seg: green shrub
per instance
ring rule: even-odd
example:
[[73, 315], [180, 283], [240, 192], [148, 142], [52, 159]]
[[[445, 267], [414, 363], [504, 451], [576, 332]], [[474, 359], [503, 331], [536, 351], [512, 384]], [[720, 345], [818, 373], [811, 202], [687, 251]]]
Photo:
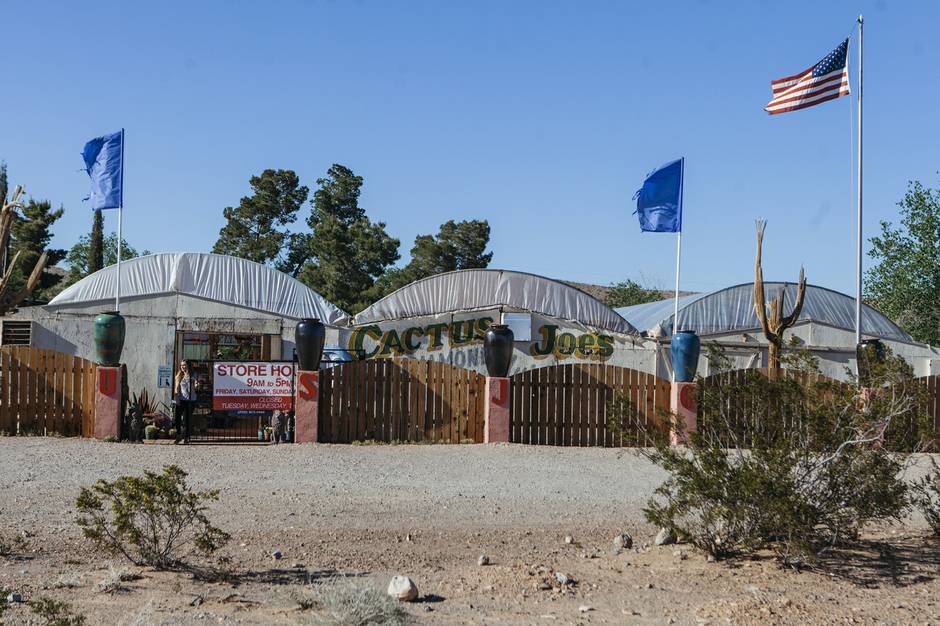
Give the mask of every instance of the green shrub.
[[891, 356], [871, 384], [878, 391], [863, 395], [857, 387], [819, 377], [814, 360], [803, 355], [789, 362], [796, 367], [786, 373], [765, 375], [754, 369], [725, 385], [698, 384], [698, 424], [684, 448], [669, 447], [668, 436], [645, 428], [623, 397], [611, 404], [614, 428], [640, 428], [656, 445], [640, 452], [669, 473], [669, 478], [657, 490], [643, 512], [651, 523], [674, 530], [677, 535], [718, 558], [771, 547], [785, 563], [799, 565], [843, 542], [854, 540], [865, 523], [900, 519], [908, 507], [907, 484], [900, 478], [906, 458], [888, 451], [913, 444], [912, 436], [921, 433], [917, 385], [907, 364]]
[[135, 564], [165, 569], [182, 565], [185, 559], [195, 551], [208, 556], [223, 546], [229, 540], [229, 535], [211, 524], [206, 516], [206, 502], [218, 500], [218, 490], [193, 492], [186, 483], [186, 472], [174, 465], [164, 466], [162, 475], [148, 471], [142, 476], [125, 476], [111, 482], [99, 479], [91, 488], [83, 488], [75, 503], [80, 515], [75, 521], [83, 530], [83, 535], [110, 552], [121, 554]]
[[42, 618], [44, 626], [84, 626], [86, 622], [86, 618], [81, 614], [74, 613], [69, 605], [63, 601], [59, 601], [46, 597], [39, 597], [38, 599], [30, 600], [28, 604], [33, 613]]

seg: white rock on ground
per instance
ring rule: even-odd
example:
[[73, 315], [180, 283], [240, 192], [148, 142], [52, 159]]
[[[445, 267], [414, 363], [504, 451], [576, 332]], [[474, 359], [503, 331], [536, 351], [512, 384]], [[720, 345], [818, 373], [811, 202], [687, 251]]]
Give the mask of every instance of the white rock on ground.
[[626, 549], [631, 549], [633, 545], [633, 541], [631, 536], [626, 533], [619, 533], [613, 540], [613, 545], [615, 550], [618, 551]]
[[418, 596], [418, 589], [414, 582], [409, 577], [398, 575], [392, 578], [388, 586], [387, 593], [390, 596], [402, 602], [413, 602]]
[[662, 527], [654, 540], [654, 544], [658, 546], [673, 544], [677, 542], [677, 538], [671, 529]]
[[480, 566], [484, 566], [489, 565], [490, 561], [489, 557], [486, 555], [480, 555], [478, 559], [478, 565]]

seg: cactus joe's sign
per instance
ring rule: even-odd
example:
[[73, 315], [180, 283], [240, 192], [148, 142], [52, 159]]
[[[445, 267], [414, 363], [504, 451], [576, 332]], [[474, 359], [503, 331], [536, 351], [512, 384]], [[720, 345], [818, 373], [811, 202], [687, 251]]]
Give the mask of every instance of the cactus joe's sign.
[[222, 411], [267, 410], [290, 410], [292, 406], [292, 397], [294, 374], [294, 364], [289, 362], [215, 362], [213, 376], [213, 410]]

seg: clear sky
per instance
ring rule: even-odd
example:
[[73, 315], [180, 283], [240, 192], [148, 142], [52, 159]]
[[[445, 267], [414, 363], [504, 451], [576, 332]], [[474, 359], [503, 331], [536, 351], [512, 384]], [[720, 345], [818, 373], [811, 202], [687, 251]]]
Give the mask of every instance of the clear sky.
[[[865, 14], [865, 231], [872, 236], [882, 219], [897, 220], [897, 204], [911, 178], [937, 187], [940, 167], [940, 2], [925, 1], [791, 2], [410, 1], [254, 2], [54, 2], [6, 0], [0, 7], [5, 39], [0, 64], [0, 158], [7, 162], [12, 183], [23, 183], [31, 194], [66, 206], [52, 245], [68, 248], [92, 225], [80, 152], [85, 140], [126, 127], [125, 237], [133, 246], [158, 251], [209, 251], [223, 222], [222, 209], [249, 192], [248, 177], [266, 168], [292, 168], [310, 188], [333, 162], [343, 163], [365, 178], [362, 204], [372, 219], [386, 222], [406, 261], [415, 235], [433, 233], [446, 219], [488, 219], [492, 227], [493, 266], [603, 284], [629, 277], [669, 289], [674, 278], [674, 235], [639, 232], [631, 200], [648, 170], [680, 156], [687, 157], [682, 288], [702, 291], [753, 279], [754, 218], [769, 219], [764, 255], [767, 280], [794, 280], [803, 262], [810, 282], [854, 293], [854, 223], [849, 98], [770, 118], [764, 111], [772, 80], [804, 70], [830, 52], [852, 30], [858, 13]], [[854, 90], [857, 39], [849, 46]], [[116, 227], [116, 212], [108, 212], [106, 228]]]

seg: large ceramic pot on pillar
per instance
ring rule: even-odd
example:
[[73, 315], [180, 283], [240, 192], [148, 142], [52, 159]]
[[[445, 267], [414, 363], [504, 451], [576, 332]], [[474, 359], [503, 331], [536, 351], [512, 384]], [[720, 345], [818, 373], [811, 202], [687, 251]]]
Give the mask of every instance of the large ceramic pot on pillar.
[[885, 361], [886, 353], [884, 344], [879, 339], [865, 339], [858, 343], [856, 350], [857, 360], [857, 367], [859, 384], [867, 387], [874, 368]]
[[488, 376], [502, 378], [507, 377], [511, 363], [514, 339], [512, 330], [507, 325], [496, 324], [489, 326], [484, 336], [484, 355]]
[[318, 371], [323, 351], [325, 339], [325, 326], [317, 319], [304, 319], [297, 323], [295, 330], [295, 343], [298, 362], [301, 371]]
[[125, 338], [125, 320], [117, 311], [99, 313], [94, 320], [94, 338], [97, 358], [97, 362], [101, 365], [114, 367], [119, 366]]
[[694, 331], [686, 331], [674, 332], [671, 341], [671, 353], [676, 382], [692, 382], [695, 378], [700, 352], [700, 340]]

